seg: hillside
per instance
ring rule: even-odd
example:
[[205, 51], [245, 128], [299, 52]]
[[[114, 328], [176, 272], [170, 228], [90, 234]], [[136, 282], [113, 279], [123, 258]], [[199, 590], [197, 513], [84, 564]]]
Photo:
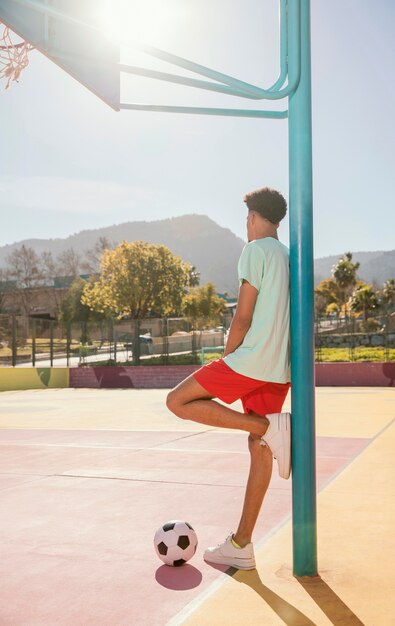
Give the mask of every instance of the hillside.
[[195, 266], [201, 275], [201, 284], [210, 281], [214, 282], [219, 292], [227, 292], [231, 295], [236, 295], [238, 290], [237, 271], [237, 262], [244, 244], [243, 240], [235, 235], [228, 229], [222, 227], [206, 216], [193, 214], [152, 222], [142, 221], [125, 223], [108, 227], [83, 231], [63, 239], [30, 239], [18, 242], [11, 245], [0, 247], [0, 267], [4, 267], [7, 255], [14, 249], [19, 247], [23, 244], [27, 247], [31, 247], [39, 254], [44, 251], [51, 251], [55, 257], [65, 250], [72, 248], [77, 252], [83, 255], [87, 250], [93, 248], [99, 237], [106, 237], [111, 243], [116, 244], [123, 240], [131, 241], [140, 240], [168, 246], [172, 251], [186, 261]]
[[[66, 238], [48, 239], [29, 239], [12, 244], [0, 247], [0, 267], [4, 267], [7, 255], [14, 249], [23, 245], [33, 248], [36, 252], [51, 251], [55, 257], [64, 251], [71, 248], [82, 255], [88, 250], [93, 248], [100, 237], [105, 237], [114, 245], [123, 240], [142, 240], [152, 243], [164, 244], [183, 259], [195, 266], [201, 275], [201, 284], [210, 281], [215, 283], [219, 292], [226, 292], [230, 295], [235, 296], [238, 290], [237, 273], [237, 263], [244, 241], [229, 230], [220, 226], [207, 216], [193, 214], [174, 218], [150, 222], [144, 221], [128, 222], [103, 228], [82, 231]], [[395, 278], [395, 250], [391, 251], [361, 252], [353, 252], [353, 260], [359, 261], [361, 265], [358, 271], [358, 277], [368, 282], [376, 282], [379, 287], [389, 278]], [[332, 267], [343, 254], [340, 253], [332, 256], [316, 259], [314, 275], [315, 284], [330, 276]]]
[[[380, 286], [389, 278], [395, 278], [395, 250], [390, 251], [362, 252], [353, 252], [353, 262], [359, 262], [360, 266], [357, 273], [358, 278], [369, 283], [374, 283]], [[337, 262], [343, 253], [326, 257], [315, 260], [314, 269], [314, 282], [317, 284], [324, 279], [331, 276], [331, 269]]]

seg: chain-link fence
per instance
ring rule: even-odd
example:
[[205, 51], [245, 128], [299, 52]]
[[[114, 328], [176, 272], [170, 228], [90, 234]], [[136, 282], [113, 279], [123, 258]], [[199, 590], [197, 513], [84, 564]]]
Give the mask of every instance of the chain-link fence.
[[[222, 326], [209, 328], [207, 324], [194, 325], [190, 320], [184, 318], [65, 323], [52, 320], [0, 315], [0, 366], [52, 367], [104, 365], [175, 364], [200, 363], [222, 355], [230, 320], [224, 321]], [[315, 357], [317, 362], [330, 361], [395, 361], [395, 313], [366, 319], [351, 317], [342, 319], [320, 318], [315, 322]]]
[[205, 323], [203, 329], [197, 327], [189, 320], [183, 318], [167, 319], [127, 320], [114, 321], [66, 323], [53, 320], [29, 318], [17, 316], [0, 315], [0, 366], [64, 367], [69, 366], [126, 364], [130, 365], [147, 364], [200, 363], [203, 347], [214, 358], [223, 353], [226, 333], [226, 322], [221, 326], [210, 328]]

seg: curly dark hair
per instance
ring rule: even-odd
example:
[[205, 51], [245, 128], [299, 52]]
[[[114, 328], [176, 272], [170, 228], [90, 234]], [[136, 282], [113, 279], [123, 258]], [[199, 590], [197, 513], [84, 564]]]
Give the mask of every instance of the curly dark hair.
[[287, 209], [287, 203], [281, 193], [271, 188], [266, 187], [250, 192], [244, 197], [244, 201], [250, 211], [255, 211], [259, 214], [274, 224], [278, 224], [285, 216]]

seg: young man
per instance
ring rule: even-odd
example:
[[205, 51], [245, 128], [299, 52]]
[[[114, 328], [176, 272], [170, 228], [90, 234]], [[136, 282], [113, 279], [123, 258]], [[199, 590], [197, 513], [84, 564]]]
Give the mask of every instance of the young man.
[[[256, 566], [252, 542], [252, 533], [272, 474], [272, 457], [276, 457], [280, 476], [288, 479], [291, 468], [290, 413], [280, 413], [289, 388], [289, 250], [278, 241], [277, 230], [287, 210], [286, 202], [280, 193], [267, 187], [248, 194], [243, 198], [248, 207], [247, 226], [248, 242], [242, 252], [238, 267], [240, 287], [237, 307], [230, 329], [223, 358], [204, 366], [173, 389], [168, 395], [167, 406], [178, 417], [217, 427], [240, 429], [249, 432], [250, 469], [242, 513], [237, 531], [216, 547], [207, 549], [204, 554], [205, 561], [232, 566], [241, 569], [252, 569]], [[218, 398], [228, 404], [241, 398], [244, 414], [216, 402], [212, 398]]]

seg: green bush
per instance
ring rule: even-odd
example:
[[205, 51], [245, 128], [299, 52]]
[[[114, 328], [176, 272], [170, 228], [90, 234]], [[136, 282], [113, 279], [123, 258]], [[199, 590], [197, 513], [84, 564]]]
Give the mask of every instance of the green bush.
[[376, 332], [380, 329], [381, 326], [378, 320], [374, 318], [369, 318], [365, 320], [361, 323], [363, 330], [364, 330], [369, 333]]

